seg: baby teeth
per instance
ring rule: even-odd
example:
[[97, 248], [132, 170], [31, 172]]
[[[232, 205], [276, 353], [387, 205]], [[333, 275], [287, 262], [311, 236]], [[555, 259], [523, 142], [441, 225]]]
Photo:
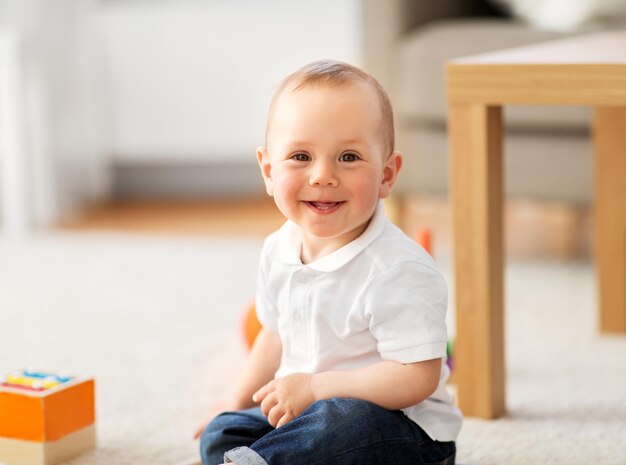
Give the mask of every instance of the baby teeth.
[[311, 202], [315, 207], [321, 210], [327, 210], [337, 205], [337, 202], [331, 202], [327, 203], [319, 202]]

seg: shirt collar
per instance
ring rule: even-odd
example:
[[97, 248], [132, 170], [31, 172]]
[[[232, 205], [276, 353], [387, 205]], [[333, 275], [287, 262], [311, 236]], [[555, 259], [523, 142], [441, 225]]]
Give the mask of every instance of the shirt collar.
[[356, 239], [330, 254], [306, 265], [303, 265], [300, 258], [302, 245], [300, 227], [289, 220], [283, 225], [279, 231], [279, 246], [276, 251], [275, 258], [284, 263], [294, 265], [305, 266], [317, 271], [328, 272], [336, 270], [346, 264], [354, 258], [376, 239], [383, 231], [385, 224], [385, 217], [383, 203], [379, 200], [377, 206], [368, 226], [364, 232]]

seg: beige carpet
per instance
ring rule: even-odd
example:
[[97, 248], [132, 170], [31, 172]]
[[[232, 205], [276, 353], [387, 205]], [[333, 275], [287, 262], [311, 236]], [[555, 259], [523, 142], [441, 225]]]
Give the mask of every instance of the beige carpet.
[[[74, 465], [105, 465], [175, 464], [195, 456], [198, 444], [190, 438], [209, 405], [225, 393], [245, 354], [240, 333], [241, 314], [255, 292], [256, 264], [261, 244], [260, 238], [198, 238], [99, 233], [65, 233], [37, 236], [23, 242], [0, 240], [0, 373], [26, 367], [94, 375], [97, 383], [97, 414], [98, 448], [70, 462]], [[458, 442], [458, 462], [471, 465], [626, 464], [626, 337], [601, 336], [596, 333], [594, 278], [589, 263], [515, 262], [507, 267], [507, 297], [508, 417], [495, 421], [466, 420]], [[441, 268], [450, 279], [449, 262], [440, 259]]]

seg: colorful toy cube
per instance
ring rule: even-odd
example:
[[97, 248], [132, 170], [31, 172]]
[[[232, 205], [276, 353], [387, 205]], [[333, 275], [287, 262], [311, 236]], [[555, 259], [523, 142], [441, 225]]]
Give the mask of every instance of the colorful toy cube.
[[69, 377], [52, 374], [22, 370], [0, 377], [0, 462], [9, 465], [52, 465], [66, 461], [88, 449], [95, 447], [95, 384], [92, 378]]

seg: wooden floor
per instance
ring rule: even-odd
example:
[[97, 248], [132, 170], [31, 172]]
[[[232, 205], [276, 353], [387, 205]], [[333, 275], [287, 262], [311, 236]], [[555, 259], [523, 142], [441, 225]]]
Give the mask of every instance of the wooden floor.
[[131, 232], [206, 235], [266, 235], [278, 228], [285, 220], [274, 204], [270, 197], [249, 199], [198, 201], [131, 201], [115, 202], [90, 208], [74, 220], [62, 225], [62, 229], [79, 230], [113, 230]]
[[[189, 235], [252, 235], [265, 236], [279, 227], [285, 220], [269, 196], [244, 199], [185, 201], [127, 201], [92, 207], [81, 214], [79, 218], [61, 226], [65, 229], [87, 231], [106, 230], [146, 233], [159, 233]], [[591, 252], [591, 219], [588, 209], [557, 203], [518, 201], [507, 201], [505, 220], [506, 254], [510, 257], [541, 257], [565, 259], [589, 257]], [[432, 231], [434, 255], [446, 255], [451, 253], [451, 213], [447, 199], [415, 196], [402, 198], [386, 205], [387, 214], [411, 237], [415, 237], [419, 228], [427, 227]]]

